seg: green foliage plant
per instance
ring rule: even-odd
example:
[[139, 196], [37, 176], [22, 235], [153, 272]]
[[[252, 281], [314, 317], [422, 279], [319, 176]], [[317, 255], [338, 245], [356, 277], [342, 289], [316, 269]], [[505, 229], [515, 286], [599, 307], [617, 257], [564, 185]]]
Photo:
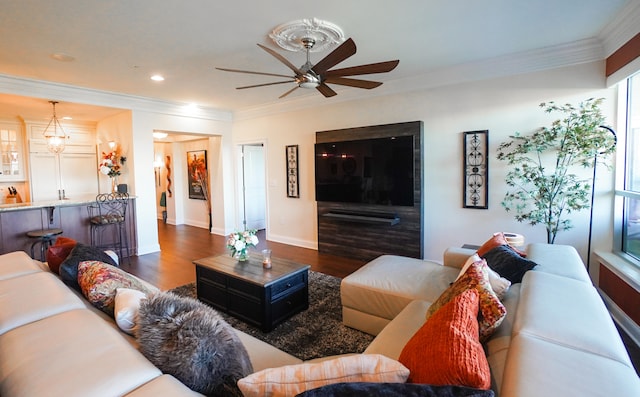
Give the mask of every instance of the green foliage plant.
[[591, 98], [574, 107], [570, 104], [558, 105], [553, 102], [541, 103], [540, 107], [547, 113], [560, 113], [562, 118], [553, 121], [550, 127], [542, 127], [530, 135], [524, 136], [517, 132], [509, 140], [499, 144], [497, 158], [506, 162], [511, 168], [507, 173], [505, 181], [510, 190], [505, 195], [502, 205], [507, 212], [514, 211], [517, 222], [527, 222], [533, 226], [541, 224], [546, 227], [547, 243], [554, 244], [558, 232], [568, 230], [573, 227], [568, 215], [590, 207], [591, 180], [582, 178], [574, 173], [577, 168], [594, 168], [596, 162], [606, 164], [605, 159], [615, 151], [615, 137], [606, 129], [601, 127], [605, 121], [600, 109], [603, 98], [596, 99]]

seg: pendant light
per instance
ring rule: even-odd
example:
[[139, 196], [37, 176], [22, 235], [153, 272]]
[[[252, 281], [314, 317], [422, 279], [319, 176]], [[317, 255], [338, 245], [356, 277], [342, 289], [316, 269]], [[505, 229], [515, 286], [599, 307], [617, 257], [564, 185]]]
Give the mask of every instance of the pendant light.
[[55, 105], [59, 102], [56, 101], [48, 101], [52, 104], [53, 110], [53, 114], [52, 118], [47, 126], [44, 131], [43, 135], [47, 143], [47, 148], [51, 153], [58, 154], [64, 151], [67, 135], [61, 125], [56, 115]]

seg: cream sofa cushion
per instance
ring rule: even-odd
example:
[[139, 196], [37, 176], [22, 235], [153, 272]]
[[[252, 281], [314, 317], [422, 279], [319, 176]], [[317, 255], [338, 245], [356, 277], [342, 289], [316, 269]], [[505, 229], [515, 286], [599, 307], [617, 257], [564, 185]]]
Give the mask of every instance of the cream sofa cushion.
[[421, 328], [425, 321], [425, 315], [432, 302], [416, 300], [409, 303], [376, 337], [363, 353], [368, 354], [382, 354], [393, 359], [398, 359], [402, 350], [406, 344], [417, 331]]
[[143, 385], [130, 393], [126, 394], [127, 397], [149, 397], [180, 396], [203, 396], [202, 394], [195, 392], [188, 388], [174, 377], [169, 375], [162, 375]]
[[248, 334], [238, 330], [235, 331], [246, 349], [255, 372], [268, 368], [278, 367], [286, 365], [297, 364], [304, 362], [298, 358], [291, 355]]
[[41, 263], [34, 261], [25, 251], [16, 251], [1, 255], [0, 256], [0, 280], [7, 279], [33, 273], [41, 272], [46, 269]]
[[28, 274], [13, 278], [0, 281], [0, 308], [0, 335], [12, 329], [49, 316], [70, 310], [84, 308], [85, 306], [81, 299], [69, 292], [68, 288], [53, 274], [40, 271], [40, 272]]
[[640, 389], [640, 379], [633, 368], [618, 361], [598, 355], [547, 341], [530, 335], [521, 334], [514, 337], [508, 355], [500, 397], [556, 397], [579, 396], [602, 397], [625, 396], [637, 396]]
[[[394, 318], [413, 300], [435, 301], [440, 295], [456, 278], [459, 272], [459, 268], [448, 267], [434, 262], [412, 258], [388, 255], [383, 255], [373, 260], [343, 279], [341, 283], [341, 297], [343, 307], [349, 308], [390, 321]], [[358, 329], [363, 329], [357, 324], [346, 324]]]
[[0, 385], [0, 395], [17, 397], [22, 396], [73, 397], [125, 395], [151, 380], [161, 375], [160, 371], [128, 344], [119, 332], [110, 327], [93, 313], [85, 309], [64, 312], [14, 329], [0, 336]]
[[523, 280], [519, 305], [514, 327], [514, 334], [522, 333], [602, 356], [630, 365], [629, 357], [607, 310], [595, 288], [588, 284], [576, 280], [547, 273], [533, 271], [527, 274]]
[[527, 245], [528, 258], [538, 264], [534, 271], [553, 274], [581, 281], [591, 285], [592, 282], [578, 253], [574, 247], [565, 245], [535, 243]]

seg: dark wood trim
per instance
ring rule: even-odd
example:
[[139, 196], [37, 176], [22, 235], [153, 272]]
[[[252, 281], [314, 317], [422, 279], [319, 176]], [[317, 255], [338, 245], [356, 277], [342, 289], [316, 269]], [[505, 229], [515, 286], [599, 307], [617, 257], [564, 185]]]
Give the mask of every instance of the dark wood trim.
[[640, 324], [640, 305], [637, 304], [640, 302], [640, 293], [619, 277], [607, 267], [600, 263], [599, 278], [599, 288], [625, 312], [636, 324]]
[[[316, 132], [316, 142], [320, 143], [399, 136], [414, 136], [414, 206], [394, 206], [325, 202], [317, 202], [318, 242], [318, 252], [347, 257], [367, 261], [385, 254], [399, 255], [417, 258], [423, 258], [423, 220], [422, 179], [423, 157], [422, 145], [423, 139], [423, 121], [408, 122]], [[332, 212], [355, 215], [350, 217], [325, 216]]]
[[610, 76], [632, 61], [640, 56], [640, 33], [638, 33], [606, 59], [606, 77]]

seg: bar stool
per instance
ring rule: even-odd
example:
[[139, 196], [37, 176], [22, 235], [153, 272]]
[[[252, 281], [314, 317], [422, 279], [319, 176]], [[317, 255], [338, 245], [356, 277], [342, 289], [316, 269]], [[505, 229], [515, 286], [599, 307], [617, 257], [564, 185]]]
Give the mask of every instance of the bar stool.
[[52, 229], [36, 230], [27, 232], [27, 236], [32, 239], [36, 239], [32, 244], [30, 249], [31, 257], [35, 260], [35, 246], [40, 243], [40, 260], [45, 262], [45, 257], [47, 249], [52, 245], [55, 239], [55, 236], [62, 234], [64, 230], [57, 228]]
[[[119, 251], [120, 258], [129, 257], [129, 250], [127, 232], [126, 213], [129, 197], [128, 193], [108, 193], [96, 195], [96, 202], [88, 206], [91, 237], [91, 245], [103, 249], [114, 249]], [[104, 234], [110, 229], [112, 233], [110, 242], [107, 235], [107, 241], [103, 241]]]

